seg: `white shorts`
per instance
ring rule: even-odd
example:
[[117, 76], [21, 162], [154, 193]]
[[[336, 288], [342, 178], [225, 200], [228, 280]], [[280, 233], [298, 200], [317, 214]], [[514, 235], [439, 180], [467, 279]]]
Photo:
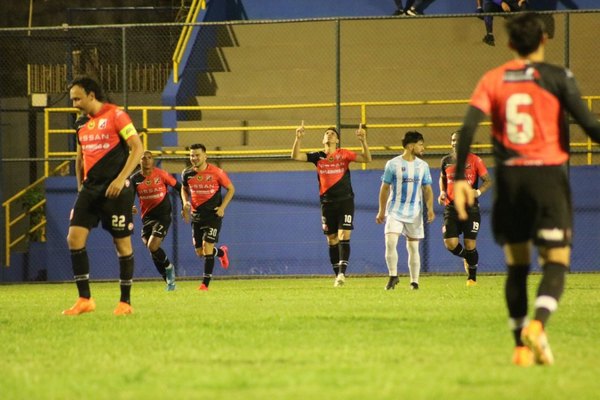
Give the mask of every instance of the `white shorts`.
[[401, 234], [409, 238], [414, 239], [424, 239], [424, 233], [423, 218], [417, 218], [414, 222], [410, 223], [397, 220], [387, 215], [384, 233], [387, 234], [393, 233], [397, 234]]

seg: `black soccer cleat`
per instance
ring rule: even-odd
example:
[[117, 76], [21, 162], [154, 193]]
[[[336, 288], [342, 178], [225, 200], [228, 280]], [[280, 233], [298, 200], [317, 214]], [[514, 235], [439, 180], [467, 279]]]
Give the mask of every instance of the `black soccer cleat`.
[[391, 276], [390, 275], [389, 280], [385, 287], [385, 290], [394, 290], [396, 286], [399, 282], [399, 280], [398, 276]]
[[482, 41], [486, 44], [490, 46], [495, 46], [495, 39], [493, 34], [487, 34], [483, 37]]

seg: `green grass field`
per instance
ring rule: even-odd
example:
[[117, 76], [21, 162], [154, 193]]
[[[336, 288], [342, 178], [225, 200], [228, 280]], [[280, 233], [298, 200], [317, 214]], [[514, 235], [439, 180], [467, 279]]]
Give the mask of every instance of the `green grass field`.
[[[111, 314], [118, 300], [118, 283], [92, 282], [92, 293], [97, 303], [96, 312], [75, 317], [63, 317], [60, 310], [70, 307], [76, 298], [75, 284], [0, 285], [0, 398], [5, 399], [309, 399], [597, 399], [600, 395], [600, 341], [597, 336], [600, 325], [600, 274], [569, 274], [565, 295], [547, 330], [557, 363], [551, 367], [520, 368], [511, 365], [512, 340], [507, 327], [502, 276], [482, 276], [476, 288], [466, 288], [463, 276], [423, 276], [420, 291], [410, 291], [405, 276], [395, 291], [383, 291], [387, 278], [348, 278], [346, 288], [332, 288], [333, 278], [289, 279], [213, 280], [210, 292], [197, 292], [198, 282], [180, 281], [176, 292], [166, 292], [160, 282], [136, 282], [131, 293], [135, 314], [123, 318]], [[539, 276], [530, 277], [530, 304], [533, 297]]]

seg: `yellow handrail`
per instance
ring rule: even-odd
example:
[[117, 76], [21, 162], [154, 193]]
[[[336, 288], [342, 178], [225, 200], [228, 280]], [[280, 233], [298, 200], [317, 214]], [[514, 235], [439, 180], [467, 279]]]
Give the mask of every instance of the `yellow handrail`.
[[[260, 131], [294, 130], [296, 126], [285, 125], [255, 126], [183, 127], [149, 127], [149, 112], [175, 111], [258, 110], [324, 108], [334, 108], [338, 105], [333, 102], [326, 103], [313, 103], [262, 105], [210, 106], [129, 106], [128, 111], [141, 111], [143, 129], [149, 134], [156, 134], [172, 132], [197, 132]], [[368, 120], [367, 115], [367, 108], [382, 106], [448, 105], [468, 104], [469, 100], [465, 99], [453, 99], [449, 100], [382, 101], [342, 102], [340, 107], [359, 107], [360, 113], [360, 121], [366, 124]], [[73, 133], [74, 129], [50, 129], [49, 120], [51, 113], [61, 112], [78, 113], [76, 108], [45, 108], [45, 158], [56, 157], [74, 156], [76, 152], [51, 152], [48, 147], [50, 134], [68, 134]], [[458, 121], [450, 121], [446, 122], [424, 123], [402, 123], [368, 124], [369, 128], [390, 129], [397, 128], [458, 127], [462, 123]], [[212, 154], [229, 154], [233, 155], [246, 154], [277, 154], [286, 152], [290, 149], [271, 150], [219, 151], [208, 151]], [[588, 165], [592, 163], [592, 149], [598, 145], [589, 140], [585, 143], [572, 143], [571, 147], [587, 147], [588, 151], [587, 158]], [[593, 101], [600, 100], [600, 96], [583, 96], [591, 111]], [[325, 129], [326, 125], [314, 125], [304, 127], [310, 129]], [[144, 146], [146, 150], [148, 139], [144, 136]], [[46, 161], [46, 171], [48, 171], [48, 161]], [[484, 125], [490, 125], [487, 121]]]
[[[14, 218], [11, 218], [11, 204], [21, 198], [30, 190], [44, 182], [49, 177], [48, 173], [46, 175], [38, 179], [2, 203], [2, 205], [5, 209], [5, 265], [10, 267], [10, 261], [11, 249], [17, 244], [27, 237], [27, 234], [33, 233], [46, 226], [46, 221], [45, 217], [37, 224], [29, 229], [26, 234], [22, 234], [12, 241], [11, 229], [14, 225], [36, 210], [44, 206], [46, 202], [46, 198], [40, 201]], [[65, 161], [55, 168], [51, 173], [54, 174], [68, 164], [71, 161]]]
[[179, 65], [181, 62], [185, 48], [186, 48], [191, 34], [192, 28], [189, 24], [195, 21], [200, 10], [202, 9], [206, 9], [206, 0], [193, 0], [187, 15], [185, 23], [186, 23], [182, 30], [172, 58], [173, 64], [173, 79], [174, 83], [178, 83], [179, 71]]

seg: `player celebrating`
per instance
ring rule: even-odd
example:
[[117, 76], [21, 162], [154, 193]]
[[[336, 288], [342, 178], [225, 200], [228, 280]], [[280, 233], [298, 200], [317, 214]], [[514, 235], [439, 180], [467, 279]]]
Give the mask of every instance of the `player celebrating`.
[[[234, 186], [224, 171], [216, 166], [207, 163], [206, 147], [201, 144], [192, 144], [190, 148], [190, 161], [192, 165], [184, 170], [182, 174], [182, 184], [181, 195], [183, 203], [182, 215], [186, 223], [190, 223], [190, 215], [192, 221], [193, 241], [196, 254], [205, 259], [204, 272], [202, 282], [198, 290], [207, 291], [212, 277], [214, 266], [214, 256], [218, 257], [223, 268], [227, 269], [229, 265], [228, 252], [228, 247], [224, 245], [215, 250], [214, 246], [218, 239], [225, 211], [235, 192]], [[227, 191], [223, 198], [220, 189], [224, 187]]]
[[[179, 194], [181, 190], [181, 184], [171, 175], [165, 171], [154, 166], [154, 159], [151, 151], [145, 151], [140, 162], [141, 169], [132, 175], [130, 179], [139, 198], [143, 226], [141, 236], [144, 243], [150, 252], [156, 268], [167, 284], [166, 290], [171, 291], [175, 290], [175, 269], [161, 246], [163, 239], [166, 235], [171, 223], [172, 206], [167, 194], [169, 185]], [[137, 211], [134, 205], [133, 211], [135, 215]]]
[[361, 144], [362, 154], [357, 154], [349, 150], [338, 148], [340, 140], [336, 128], [331, 127], [326, 130], [323, 137], [324, 150], [317, 152], [301, 153], [300, 149], [301, 141], [305, 133], [304, 122], [303, 120], [301, 126], [297, 128], [291, 156], [293, 160], [315, 163], [318, 175], [323, 230], [328, 242], [330, 260], [336, 277], [334, 283], [335, 287], [343, 287], [350, 254], [350, 239], [353, 228], [354, 204], [354, 194], [352, 189], [349, 166], [351, 161], [367, 163], [372, 160], [366, 137], [366, 132], [361, 123], [356, 131], [356, 135]]
[[[572, 239], [572, 205], [566, 166], [569, 158], [567, 121], [565, 111], [569, 112], [594, 141], [600, 142], [600, 124], [583, 102], [572, 73], [568, 69], [544, 63], [544, 49], [547, 39], [542, 22], [536, 13], [523, 13], [509, 19], [506, 24], [510, 48], [516, 52], [516, 59], [489, 71], [481, 78], [472, 96], [457, 146], [457, 166], [455, 174], [454, 201], [460, 219], [466, 220], [468, 216], [466, 206], [474, 204], [473, 190], [466, 179], [465, 162], [477, 126], [487, 114], [491, 114], [497, 191], [493, 207], [492, 226], [496, 241], [503, 246], [508, 271], [505, 289], [505, 296], [516, 345], [513, 356], [513, 364], [527, 367], [533, 363], [548, 365], [553, 363], [553, 356], [544, 330], [551, 314], [555, 311], [564, 288], [565, 275], [570, 263], [570, 254]], [[530, 267], [532, 243], [536, 245], [543, 274], [538, 287], [533, 320], [527, 323], [527, 279]]]
[[[476, 276], [479, 257], [476, 247], [476, 239], [479, 231], [481, 218], [478, 202], [468, 209], [468, 220], [460, 221], [454, 207], [454, 175], [456, 167], [456, 144], [458, 140], [458, 132], [453, 132], [451, 138], [452, 152], [443, 158], [441, 162], [441, 170], [439, 182], [440, 192], [438, 203], [445, 206], [444, 213], [443, 238], [445, 246], [451, 253], [464, 259], [465, 267], [467, 274], [467, 286], [476, 286]], [[479, 198], [482, 194], [488, 190], [492, 183], [485, 165], [482, 159], [473, 153], [469, 153], [467, 157], [466, 173], [465, 177], [473, 189], [475, 198]], [[459, 236], [462, 232], [464, 239], [464, 248], [459, 242]], [[483, 182], [481, 187], [477, 187], [480, 178]]]
[[430, 223], [434, 220], [432, 180], [428, 164], [421, 159], [424, 149], [424, 139], [421, 133], [414, 131], [410, 131], [405, 134], [402, 143], [404, 149], [403, 154], [388, 161], [385, 166], [378, 199], [379, 208], [376, 217], [376, 223], [381, 225], [385, 220], [385, 257], [390, 277], [384, 290], [393, 290], [399, 282], [397, 267], [398, 262], [397, 243], [401, 234], [406, 237], [406, 245], [411, 289], [415, 290], [419, 289], [419, 278], [421, 266], [419, 250], [419, 241], [424, 238], [423, 215], [423, 199], [427, 209], [427, 222]]
[[102, 221], [102, 227], [111, 234], [119, 258], [121, 298], [114, 312], [115, 315], [125, 315], [133, 312], [130, 302], [130, 294], [134, 269], [134, 259], [130, 236], [133, 229], [132, 217], [133, 195], [128, 178], [135, 168], [143, 152], [143, 146], [129, 116], [115, 105], [106, 102], [100, 85], [91, 78], [84, 77], [73, 80], [69, 85], [70, 97], [74, 105], [88, 117], [77, 124], [77, 147], [76, 170], [78, 193], [71, 215], [67, 240], [70, 251], [75, 281], [79, 292], [79, 299], [71, 308], [63, 311], [63, 315], [77, 315], [95, 310], [96, 306], [91, 294], [89, 282], [89, 261], [86, 245], [90, 230]]

